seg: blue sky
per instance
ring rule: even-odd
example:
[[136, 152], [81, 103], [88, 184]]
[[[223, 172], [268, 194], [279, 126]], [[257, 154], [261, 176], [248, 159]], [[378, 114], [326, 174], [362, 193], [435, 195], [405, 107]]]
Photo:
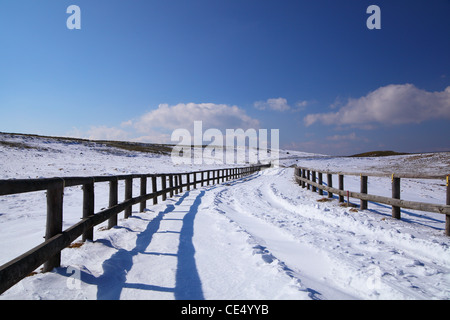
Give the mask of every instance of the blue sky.
[[[134, 140], [152, 142], [170, 142], [171, 131], [181, 127], [191, 128], [194, 120], [202, 120], [204, 128], [243, 128], [280, 129], [280, 145], [285, 148], [338, 155], [345, 155], [374, 150], [391, 150], [411, 152], [450, 151], [450, 1], [358, 0], [275, 1], [271, 0], [135, 0], [131, 1], [103, 0], [3, 0], [0, 5], [0, 131], [101, 139]], [[381, 10], [381, 30], [369, 30], [366, 25], [368, 5], [377, 4]], [[75, 4], [81, 8], [81, 30], [68, 30], [66, 8]]]

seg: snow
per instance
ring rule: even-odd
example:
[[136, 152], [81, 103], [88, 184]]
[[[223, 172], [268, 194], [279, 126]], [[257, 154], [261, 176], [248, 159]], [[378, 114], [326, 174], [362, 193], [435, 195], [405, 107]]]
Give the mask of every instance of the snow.
[[[402, 209], [402, 220], [392, 220], [389, 206], [369, 202], [368, 210], [353, 212], [349, 208], [339, 206], [337, 200], [317, 202], [324, 197], [301, 188], [294, 181], [292, 164], [336, 170], [343, 167], [346, 171], [387, 172], [393, 168], [411, 171], [423, 166], [427, 172], [446, 174], [450, 167], [448, 153], [424, 155], [422, 162], [417, 155], [380, 158], [340, 158], [280, 150], [281, 167], [268, 169], [244, 178], [184, 192], [156, 205], [149, 203], [145, 212], [138, 212], [138, 206], [134, 206], [132, 216], [125, 220], [120, 213], [117, 227], [107, 230], [104, 223], [95, 228], [94, 241], [62, 251], [62, 266], [49, 273], [38, 273], [24, 279], [1, 295], [0, 299], [212, 299], [261, 300], [286, 299], [450, 299], [450, 238], [444, 235], [445, 215]], [[0, 143], [0, 179], [7, 179], [66, 176], [108, 175], [151, 172], [184, 172], [205, 168], [201, 165], [173, 165], [169, 156], [120, 150], [94, 143], [86, 143], [2, 134], [0, 140], [18, 143], [16, 147]], [[0, 264], [5, 263], [42, 242], [45, 229], [45, 192], [0, 197]], [[445, 186], [443, 181], [402, 179], [402, 198], [435, 203], [445, 203]], [[64, 203], [64, 228], [78, 222], [81, 216], [82, 192], [80, 187], [65, 188]], [[369, 193], [390, 196], [389, 178], [369, 178]], [[107, 207], [109, 189], [105, 182], [96, 185], [95, 210]], [[345, 188], [358, 191], [359, 177], [345, 177]], [[135, 178], [134, 195], [139, 195], [139, 181]], [[124, 197], [124, 186], [120, 184], [119, 201]], [[208, 168], [221, 168], [218, 164]]]

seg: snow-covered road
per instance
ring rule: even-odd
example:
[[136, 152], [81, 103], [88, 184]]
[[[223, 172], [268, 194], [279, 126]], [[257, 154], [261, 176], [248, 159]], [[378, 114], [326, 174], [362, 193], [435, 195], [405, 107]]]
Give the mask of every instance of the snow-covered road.
[[110, 230], [95, 230], [95, 242], [89, 242], [78, 248], [65, 249], [62, 254], [62, 267], [53, 272], [28, 277], [2, 295], [0, 299], [268, 299], [450, 299], [450, 240], [432, 225], [435, 219], [425, 215], [419, 220], [394, 220], [389, 217], [389, 208], [369, 204], [369, 210], [354, 212], [339, 206], [336, 200], [329, 202], [316, 202], [322, 197], [301, 188], [293, 182], [293, 168], [271, 168], [248, 177], [214, 186], [204, 187], [186, 192], [155, 206], [151, 206], [143, 213], [134, 212], [131, 218], [119, 221], [119, 226]]

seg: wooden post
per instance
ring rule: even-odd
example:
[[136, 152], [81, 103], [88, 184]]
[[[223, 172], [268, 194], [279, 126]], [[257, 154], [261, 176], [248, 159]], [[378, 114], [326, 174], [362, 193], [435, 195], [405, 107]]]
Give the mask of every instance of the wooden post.
[[[94, 215], [94, 182], [92, 178], [92, 182], [83, 185], [83, 218], [88, 218], [93, 215]], [[83, 233], [82, 237], [82, 241], [90, 240], [91, 242], [93, 239], [93, 228], [90, 228]]]
[[[392, 198], [396, 199], [400, 199], [400, 178], [398, 178], [394, 177], [394, 173], [392, 176]], [[396, 206], [392, 206], [392, 217], [396, 219], [400, 219], [401, 218], [401, 214], [400, 207]]]
[[[315, 184], [316, 180], [316, 172], [314, 171], [312, 171], [312, 182], [314, 182]], [[316, 192], [316, 188], [317, 190], [316, 186], [313, 185], [312, 187], [312, 191], [315, 192]]]
[[[450, 175], [447, 175], [446, 180], [447, 189], [446, 196], [446, 205], [450, 205], [450, 186], [449, 179]], [[446, 221], [445, 234], [448, 236], [450, 236], [450, 215], [447, 214], [446, 217]]]
[[[344, 190], [344, 175], [339, 174], [339, 190]], [[339, 202], [342, 203], [344, 202], [344, 195], [339, 195]]]
[[169, 188], [171, 189], [169, 195], [170, 193], [170, 197], [173, 197], [174, 193], [173, 187], [174, 189], [173, 177], [174, 177], [171, 173], [169, 176]]
[[208, 169], [207, 174], [207, 184], [209, 187], [210, 181], [210, 172]]
[[187, 190], [190, 190], [190, 175], [188, 172], [186, 175], [187, 186]]
[[161, 186], [163, 187], [161, 187], [163, 191], [162, 196], [162, 201], [168, 200], [167, 199], [167, 193], [165, 192], [166, 188], [167, 176], [165, 175], [161, 175]]
[[[360, 193], [367, 194], [368, 190], [368, 177], [366, 176], [360, 175]], [[360, 200], [360, 209], [363, 210], [367, 209], [368, 200]]]
[[183, 190], [183, 185], [182, 187], [183, 183], [182, 174], [180, 174], [178, 175], [179, 183], [179, 187], [180, 185], [179, 192], [181, 193]]
[[[46, 228], [45, 241], [50, 240], [54, 236], [62, 232], [63, 208], [64, 181], [61, 178], [61, 182], [56, 182], [54, 187], [47, 189], [47, 217]], [[60, 266], [61, 258], [60, 251], [47, 261], [44, 264], [43, 272], [49, 272], [54, 268]]]
[[[118, 204], [118, 181], [116, 177], [115, 179], [110, 181], [109, 186], [110, 186], [109, 197], [109, 206], [110, 208]], [[115, 226], [117, 226], [117, 214], [116, 214], [112, 216], [112, 217], [108, 219], [108, 229], [110, 229]]]
[[[327, 183], [328, 187], [331, 187], [332, 189], [333, 185], [332, 178], [332, 174], [327, 174]], [[328, 198], [332, 198], [333, 197], [333, 193], [332, 193], [328, 191]]]
[[[322, 185], [323, 183], [323, 179], [322, 172], [318, 172], [318, 181], [319, 185]], [[318, 195], [323, 195], [323, 189], [319, 188], [318, 193], [320, 194]]]
[[195, 171], [193, 174], [193, 186], [195, 190], [197, 187], [197, 174]]
[[174, 186], [175, 188], [174, 193], [177, 194], [179, 193], [179, 186], [178, 175], [175, 175], [173, 176], [174, 180]]
[[153, 205], [157, 204], [158, 202], [156, 194], [157, 190], [157, 181], [156, 176], [152, 176], [152, 193], [154, 193], [155, 194], [153, 198]]
[[347, 208], [350, 204], [349, 199], [349, 190], [346, 191], [347, 197]]
[[[132, 197], [132, 187], [133, 179], [131, 178], [126, 178], [125, 181], [125, 201], [131, 199]], [[125, 219], [131, 216], [132, 214], [132, 206], [128, 206], [124, 211], [124, 217]]]
[[[141, 176], [140, 183], [140, 195], [143, 196], [147, 194], [147, 177], [145, 176]], [[144, 212], [146, 208], [146, 200], [143, 200], [140, 204], [140, 212]]]
[[[302, 169], [302, 178], [306, 178], [306, 170], [304, 169]], [[304, 182], [302, 179], [302, 188], [305, 188], [306, 186], [305, 180]]]
[[[307, 170], [307, 178], [308, 182], [309, 182], [311, 177], [311, 173], [310, 170]], [[310, 186], [311, 187], [309, 183], [308, 183], [307, 184], [307, 190], [310, 190]]]

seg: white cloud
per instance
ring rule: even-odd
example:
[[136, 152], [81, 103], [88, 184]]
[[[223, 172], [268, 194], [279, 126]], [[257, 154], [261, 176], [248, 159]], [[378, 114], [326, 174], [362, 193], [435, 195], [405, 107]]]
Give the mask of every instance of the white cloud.
[[221, 130], [228, 128], [240, 128], [244, 129], [253, 128], [259, 128], [259, 121], [248, 116], [243, 109], [236, 106], [230, 106], [223, 104], [203, 103], [199, 104], [193, 103], [182, 103], [172, 106], [165, 104], [160, 104], [158, 108], [145, 114], [131, 124], [137, 130], [141, 133], [146, 133], [157, 128], [168, 130], [173, 130], [179, 128], [192, 129], [194, 121], [203, 121], [203, 128], [217, 128]]
[[295, 104], [295, 108], [292, 107], [288, 104], [287, 99], [281, 97], [279, 98], [272, 98], [265, 101], [258, 101], [254, 103], [254, 107], [259, 110], [268, 110], [279, 111], [281, 112], [290, 110], [297, 111], [303, 110], [309, 103], [309, 102], [305, 100], [296, 102]]
[[91, 127], [87, 134], [83, 134], [76, 128], [72, 129], [70, 135], [96, 140], [126, 140], [143, 142], [164, 143], [173, 143], [171, 140], [171, 133], [176, 129], [183, 128], [189, 130], [193, 135], [193, 129], [194, 121], [202, 121], [203, 131], [211, 128], [215, 128], [225, 132], [226, 129], [236, 129], [240, 128], [244, 130], [252, 128], [259, 129], [260, 125], [259, 121], [247, 115], [245, 111], [236, 106], [231, 106], [223, 104], [203, 103], [199, 104], [193, 103], [181, 103], [176, 105], [160, 104], [157, 109], [148, 112], [136, 119], [123, 121], [118, 127], [96, 126]]
[[302, 108], [306, 107], [308, 105], [308, 101], [304, 100], [305, 101], [298, 101], [296, 104], [297, 107]]
[[259, 110], [268, 110], [283, 111], [290, 110], [291, 108], [288, 104], [286, 99], [281, 97], [279, 98], [275, 98], [269, 99], [266, 101], [258, 101], [254, 103], [254, 107]]
[[370, 141], [368, 139], [363, 137], [358, 137], [353, 131], [352, 133], [345, 135], [338, 135], [328, 136], [326, 139], [330, 141], [362, 141], [366, 142]]
[[427, 120], [438, 119], [450, 119], [450, 86], [441, 92], [430, 92], [419, 89], [411, 84], [406, 84], [402, 85], [389, 85], [378, 89], [359, 99], [351, 99], [342, 107], [336, 112], [312, 114], [307, 115], [304, 119], [305, 125], [309, 126], [317, 122], [320, 122], [326, 125], [354, 125], [368, 128], [372, 124], [376, 123], [389, 124], [396, 124], [419, 123]]

